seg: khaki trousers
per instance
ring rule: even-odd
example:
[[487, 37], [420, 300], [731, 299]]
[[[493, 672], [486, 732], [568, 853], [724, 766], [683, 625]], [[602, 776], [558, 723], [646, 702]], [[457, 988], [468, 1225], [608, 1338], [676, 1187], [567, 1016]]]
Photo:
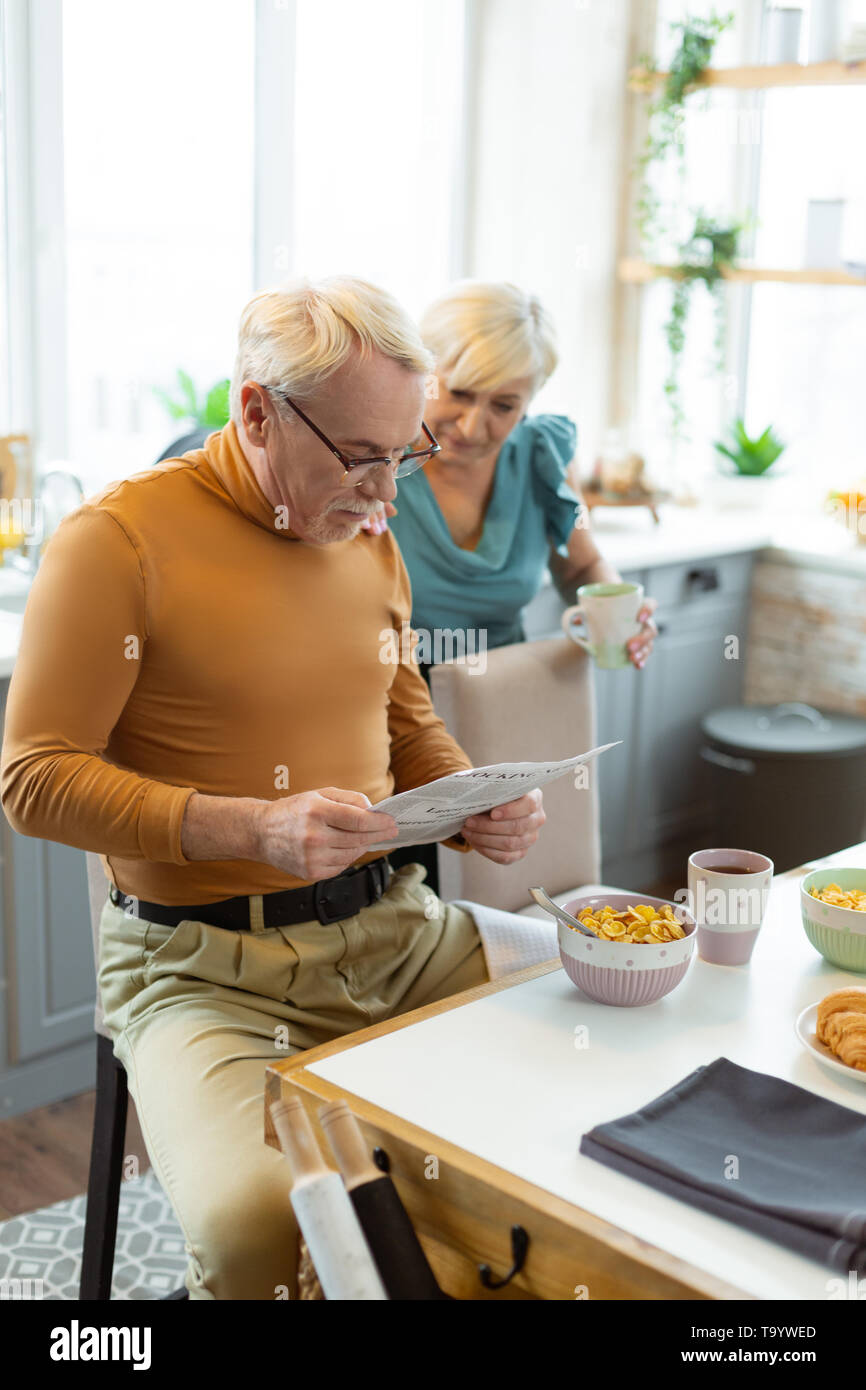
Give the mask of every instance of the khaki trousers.
[[396, 872], [384, 897], [358, 914], [331, 925], [312, 922], [248, 932], [236, 932], [188, 919], [173, 928], [128, 916], [108, 899], [101, 913], [99, 979], [106, 1026], [127, 1076], [150, 1159], [184, 1233], [189, 1261], [186, 1283], [191, 1299], [254, 1299], [297, 1298], [298, 1234], [289, 1200], [290, 1172], [286, 1159], [263, 1141], [265, 1064], [487, 981], [488, 976], [481, 941], [471, 915], [441, 902], [424, 884], [424, 869], [415, 863]]

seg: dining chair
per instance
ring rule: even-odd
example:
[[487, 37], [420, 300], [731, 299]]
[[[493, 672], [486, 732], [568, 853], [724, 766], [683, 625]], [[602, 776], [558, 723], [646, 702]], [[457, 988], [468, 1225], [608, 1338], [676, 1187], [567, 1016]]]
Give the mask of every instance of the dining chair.
[[[97, 1045], [96, 1096], [87, 1196], [79, 1296], [81, 1300], [110, 1300], [128, 1105], [128, 1087], [125, 1069], [114, 1053], [112, 1040], [105, 1026], [97, 978], [94, 1024]], [[98, 854], [86, 851], [90, 911], [94, 954], [98, 977], [100, 919], [110, 886]], [[174, 441], [160, 456], [157, 462], [200, 447], [212, 431], [199, 428]], [[186, 1288], [180, 1288], [165, 1297], [180, 1300], [189, 1298]]]
[[[457, 661], [435, 664], [430, 671], [430, 687], [435, 709], [476, 767], [502, 762], [547, 761], [568, 758], [596, 746], [596, 712], [591, 659], [564, 636], [498, 647], [486, 653], [486, 670]], [[463, 854], [438, 846], [439, 896], [445, 900], [462, 899], [529, 916], [544, 917], [544, 910], [529, 901], [527, 885], [541, 885], [560, 906], [582, 893], [615, 889], [598, 883], [600, 868], [599, 792], [597, 768], [592, 761], [586, 766], [586, 787], [571, 774], [545, 785], [542, 798], [547, 818], [536, 843], [520, 861], [511, 865], [496, 864], [478, 854]]]
[[[97, 1044], [97, 1070], [96, 1095], [79, 1292], [79, 1300], [110, 1300], [128, 1104], [128, 1086], [124, 1067], [114, 1054], [112, 1040], [105, 1026], [98, 982], [99, 942], [99, 922], [110, 885], [98, 854], [86, 852], [90, 910], [97, 978], [94, 1024]], [[305, 1242], [302, 1238], [299, 1245], [298, 1296], [301, 1301], [321, 1300], [323, 1294]], [[189, 1299], [188, 1290], [183, 1286], [164, 1297], [168, 1300]]]
[[211, 428], [198, 427], [172, 441], [163, 451], [154, 463], [158, 464], [169, 459], [177, 458], [188, 452], [202, 448], [209, 435], [215, 431]]
[[[97, 1049], [96, 1094], [79, 1291], [80, 1301], [110, 1300], [116, 1239], [128, 1103], [127, 1077], [123, 1065], [114, 1055], [112, 1040], [105, 1025], [97, 977], [97, 989], [94, 1015]], [[98, 854], [87, 851], [86, 856], [94, 956], [98, 977], [100, 917], [110, 886]], [[186, 1299], [189, 1295], [185, 1287], [164, 1296], [168, 1299]]]

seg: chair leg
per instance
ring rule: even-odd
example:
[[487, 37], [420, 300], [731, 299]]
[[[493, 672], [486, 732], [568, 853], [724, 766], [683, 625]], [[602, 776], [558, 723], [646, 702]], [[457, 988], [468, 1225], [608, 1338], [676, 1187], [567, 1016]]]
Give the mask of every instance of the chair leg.
[[127, 1079], [123, 1066], [115, 1057], [110, 1039], [97, 1034], [97, 1072], [96, 1101], [87, 1196], [79, 1297], [81, 1301], [110, 1300], [116, 1237], [128, 1103]]

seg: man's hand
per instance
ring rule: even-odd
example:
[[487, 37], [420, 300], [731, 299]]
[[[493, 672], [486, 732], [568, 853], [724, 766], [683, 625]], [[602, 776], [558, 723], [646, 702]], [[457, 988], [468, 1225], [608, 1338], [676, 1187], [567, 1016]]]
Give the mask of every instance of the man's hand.
[[520, 860], [537, 840], [539, 830], [546, 818], [542, 805], [542, 793], [540, 789], [534, 789], [518, 799], [495, 808], [490, 812], [469, 817], [461, 828], [463, 836], [472, 847], [494, 862], [508, 864]]
[[374, 845], [397, 835], [397, 824], [389, 814], [371, 811], [369, 799], [362, 793], [331, 787], [316, 790], [263, 804], [258, 827], [258, 852], [255, 857], [283, 871], [309, 881], [330, 878], [342, 872]]

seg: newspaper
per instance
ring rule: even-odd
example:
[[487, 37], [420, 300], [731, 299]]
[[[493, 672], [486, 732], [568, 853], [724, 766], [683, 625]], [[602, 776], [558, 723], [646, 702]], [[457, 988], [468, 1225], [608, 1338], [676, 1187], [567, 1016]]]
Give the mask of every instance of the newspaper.
[[438, 842], [456, 835], [467, 818], [516, 799], [528, 791], [546, 785], [622, 741], [618, 740], [567, 759], [548, 762], [503, 763], [464, 770], [388, 798], [372, 806], [373, 811], [390, 813], [400, 830], [397, 837], [368, 847], [372, 850], [390, 850], [401, 846]]

